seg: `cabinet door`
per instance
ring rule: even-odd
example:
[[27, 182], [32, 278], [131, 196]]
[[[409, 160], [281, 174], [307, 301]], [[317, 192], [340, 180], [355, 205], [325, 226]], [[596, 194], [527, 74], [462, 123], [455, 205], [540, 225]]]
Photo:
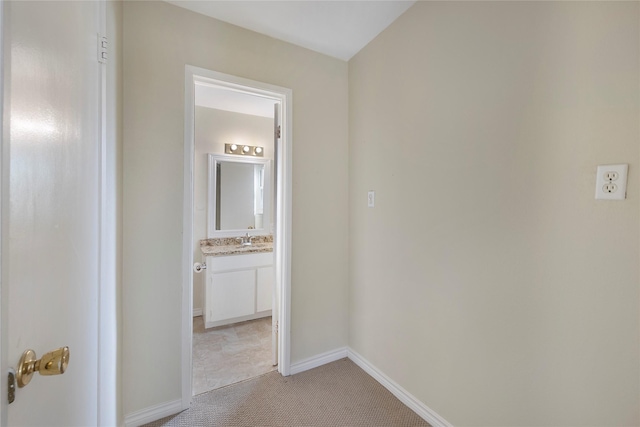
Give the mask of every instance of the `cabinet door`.
[[208, 320], [212, 322], [254, 314], [254, 309], [256, 281], [256, 275], [255, 270], [245, 270], [240, 271], [221, 273], [213, 273], [211, 276], [211, 292], [207, 293], [209, 315]]
[[272, 295], [275, 279], [274, 267], [270, 266], [271, 267], [262, 267], [257, 269], [257, 291], [256, 312], [260, 312], [272, 309]]

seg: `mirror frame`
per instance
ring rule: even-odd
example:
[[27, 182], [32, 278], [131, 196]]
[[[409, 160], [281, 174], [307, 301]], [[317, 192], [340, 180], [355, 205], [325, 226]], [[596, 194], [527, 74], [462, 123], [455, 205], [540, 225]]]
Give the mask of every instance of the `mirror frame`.
[[[213, 238], [236, 237], [248, 233], [259, 236], [272, 234], [273, 230], [273, 226], [271, 222], [272, 193], [271, 182], [271, 159], [252, 157], [242, 157], [230, 155], [208, 153], [208, 160], [207, 203], [207, 238]], [[217, 165], [221, 162], [232, 162], [259, 165], [263, 165], [265, 169], [264, 173], [263, 214], [263, 228], [257, 229], [247, 229], [215, 230], [215, 214], [217, 205], [216, 194], [216, 171]]]

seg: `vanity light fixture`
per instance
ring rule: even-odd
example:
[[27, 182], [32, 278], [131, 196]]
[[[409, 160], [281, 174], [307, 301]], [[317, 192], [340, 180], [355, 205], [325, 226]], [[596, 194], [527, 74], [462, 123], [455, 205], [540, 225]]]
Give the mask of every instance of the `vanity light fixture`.
[[235, 144], [225, 144], [225, 153], [228, 154], [244, 155], [248, 156], [263, 157], [264, 155], [264, 151], [263, 147], [257, 146], [253, 146], [245, 145], [239, 146]]

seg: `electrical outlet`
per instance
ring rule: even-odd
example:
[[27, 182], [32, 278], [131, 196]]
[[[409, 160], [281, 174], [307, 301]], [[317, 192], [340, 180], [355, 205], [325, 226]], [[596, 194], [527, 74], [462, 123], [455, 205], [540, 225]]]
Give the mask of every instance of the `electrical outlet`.
[[626, 189], [628, 168], [628, 164], [619, 164], [617, 165], [601, 165], [597, 167], [596, 188], [595, 198], [603, 200], [624, 200], [626, 197]]
[[612, 181], [618, 180], [619, 176], [618, 172], [614, 171], [606, 171], [604, 175], [605, 180]]

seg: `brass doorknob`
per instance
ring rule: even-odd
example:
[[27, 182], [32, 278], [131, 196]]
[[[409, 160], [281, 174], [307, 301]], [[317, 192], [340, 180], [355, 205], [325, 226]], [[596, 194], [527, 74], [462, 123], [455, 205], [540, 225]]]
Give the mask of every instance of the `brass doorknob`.
[[41, 359], [37, 360], [35, 352], [29, 349], [24, 352], [19, 362], [16, 374], [16, 379], [19, 387], [21, 388], [27, 385], [32, 379], [34, 372], [38, 372], [42, 375], [57, 375], [65, 372], [69, 362], [69, 348], [65, 346], [44, 354]]

